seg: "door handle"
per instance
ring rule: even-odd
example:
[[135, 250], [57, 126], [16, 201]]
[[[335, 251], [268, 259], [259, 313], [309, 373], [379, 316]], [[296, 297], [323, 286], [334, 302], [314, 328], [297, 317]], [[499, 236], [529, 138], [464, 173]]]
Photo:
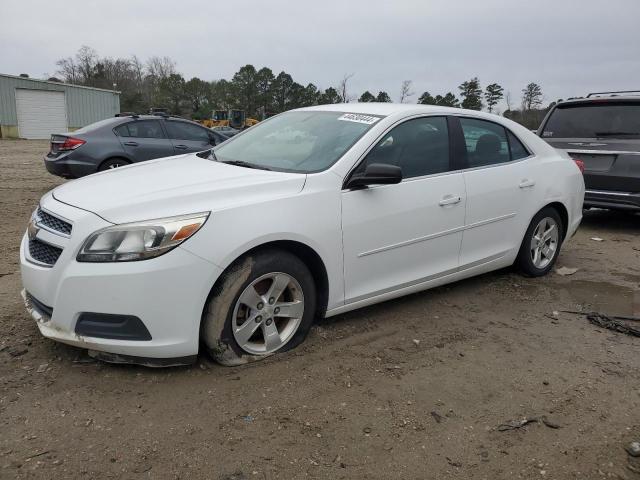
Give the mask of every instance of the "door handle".
[[131, 141], [127, 141], [129, 142], [124, 142], [124, 145], [133, 147], [137, 147], [139, 144], [137, 142]]
[[184, 150], [188, 149], [188, 146], [187, 145], [179, 144], [181, 145], [176, 145], [174, 146], [175, 148], [180, 150]]
[[456, 204], [460, 202], [461, 200], [461, 196], [447, 195], [440, 200], [439, 204], [440, 206], [444, 206]]
[[524, 179], [520, 182], [519, 187], [520, 188], [529, 188], [534, 186], [535, 185], [535, 181], [534, 180]]

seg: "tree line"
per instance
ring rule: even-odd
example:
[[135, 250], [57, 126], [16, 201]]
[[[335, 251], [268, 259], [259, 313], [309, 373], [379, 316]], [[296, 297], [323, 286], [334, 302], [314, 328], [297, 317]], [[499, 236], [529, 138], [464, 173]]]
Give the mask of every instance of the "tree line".
[[[338, 85], [322, 89], [312, 83], [304, 85], [297, 82], [285, 70], [275, 74], [268, 66], [257, 69], [252, 65], [245, 65], [236, 72], [231, 79], [205, 80], [195, 77], [187, 80], [177, 71], [176, 64], [171, 58], [155, 56], [143, 61], [135, 55], [129, 58], [100, 57], [92, 47], [82, 46], [74, 56], [61, 59], [56, 62], [58, 75], [65, 82], [94, 87], [120, 90], [121, 110], [142, 113], [153, 107], [168, 108], [173, 114], [190, 116], [195, 119], [209, 118], [213, 110], [243, 109], [250, 116], [258, 118], [300, 107], [322, 104], [341, 103], [356, 100], [360, 102], [392, 102], [389, 92], [379, 91], [375, 94], [367, 90], [358, 97], [349, 93], [349, 83], [354, 74], [344, 75]], [[417, 99], [418, 104], [449, 106], [493, 112], [503, 99], [507, 107], [503, 114], [532, 128], [537, 127], [546, 109], [542, 109], [543, 95], [540, 85], [532, 82], [523, 89], [519, 108], [514, 108], [510, 92], [506, 92], [498, 83], [490, 83], [483, 89], [478, 78], [474, 77], [458, 85], [458, 96], [451, 91], [434, 95], [425, 90]], [[408, 102], [414, 95], [411, 80], [404, 80], [400, 86], [398, 100], [402, 103]], [[49, 80], [61, 80], [56, 76]]]

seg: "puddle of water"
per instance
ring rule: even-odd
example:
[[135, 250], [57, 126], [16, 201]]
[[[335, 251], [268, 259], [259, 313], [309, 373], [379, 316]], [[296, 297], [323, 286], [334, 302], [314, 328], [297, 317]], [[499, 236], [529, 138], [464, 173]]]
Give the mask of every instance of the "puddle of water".
[[625, 287], [604, 282], [576, 280], [562, 286], [568, 291], [577, 303], [584, 305], [585, 310], [591, 310], [610, 315], [633, 316], [640, 316], [640, 292], [636, 289]]

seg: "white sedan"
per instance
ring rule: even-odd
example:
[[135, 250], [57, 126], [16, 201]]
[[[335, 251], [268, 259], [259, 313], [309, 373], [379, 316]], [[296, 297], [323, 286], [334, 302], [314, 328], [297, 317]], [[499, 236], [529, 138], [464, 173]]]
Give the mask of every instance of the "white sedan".
[[20, 250], [25, 303], [44, 337], [88, 349], [93, 356], [107, 361], [166, 366], [194, 361], [201, 341], [216, 360], [227, 365], [239, 364], [293, 348], [304, 340], [315, 317], [326, 317], [515, 264], [526, 275], [539, 276], [551, 271], [563, 243], [573, 235], [581, 221], [584, 185], [579, 165], [520, 125], [499, 116], [459, 109], [410, 105], [364, 103], [319, 106], [287, 112], [260, 123], [210, 151], [145, 162], [71, 181], [46, 194], [34, 213]]

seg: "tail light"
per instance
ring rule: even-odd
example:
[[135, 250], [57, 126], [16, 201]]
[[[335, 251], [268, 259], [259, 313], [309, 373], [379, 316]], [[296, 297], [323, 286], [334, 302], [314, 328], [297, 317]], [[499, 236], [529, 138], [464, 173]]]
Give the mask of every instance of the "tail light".
[[62, 151], [73, 150], [81, 146], [86, 143], [86, 141], [81, 139], [71, 137], [67, 137], [64, 141], [58, 148]]
[[74, 150], [86, 143], [86, 141], [78, 138], [53, 135], [51, 139], [51, 152], [55, 153], [63, 151], [69, 151]]
[[585, 165], [583, 161], [579, 159], [575, 159], [575, 157], [573, 160], [578, 167], [582, 174], [585, 170]]

